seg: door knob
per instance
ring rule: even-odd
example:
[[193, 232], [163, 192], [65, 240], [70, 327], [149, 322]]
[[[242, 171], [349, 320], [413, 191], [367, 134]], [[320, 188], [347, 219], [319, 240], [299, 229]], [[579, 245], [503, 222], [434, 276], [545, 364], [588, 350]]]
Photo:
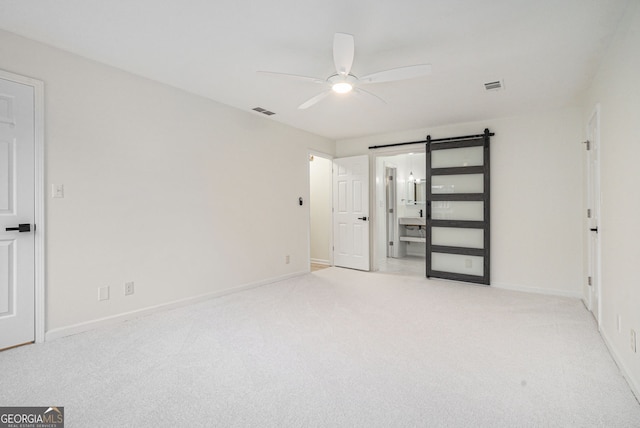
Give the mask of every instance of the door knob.
[[365, 216], [357, 218], [360, 220], [366, 221], [369, 219]]
[[29, 224], [19, 224], [18, 227], [11, 227], [4, 229], [7, 231], [29, 232], [31, 231], [31, 225]]

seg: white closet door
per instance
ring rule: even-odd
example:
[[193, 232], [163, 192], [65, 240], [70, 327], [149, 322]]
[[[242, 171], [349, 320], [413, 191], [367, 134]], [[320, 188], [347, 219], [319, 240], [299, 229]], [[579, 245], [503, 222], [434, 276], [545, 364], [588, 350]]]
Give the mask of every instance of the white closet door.
[[367, 271], [370, 269], [369, 252], [369, 161], [368, 155], [334, 159], [333, 183], [334, 235], [334, 265], [337, 266]]
[[34, 87], [28, 86], [0, 78], [0, 349], [35, 341], [35, 291], [34, 254], [35, 180]]

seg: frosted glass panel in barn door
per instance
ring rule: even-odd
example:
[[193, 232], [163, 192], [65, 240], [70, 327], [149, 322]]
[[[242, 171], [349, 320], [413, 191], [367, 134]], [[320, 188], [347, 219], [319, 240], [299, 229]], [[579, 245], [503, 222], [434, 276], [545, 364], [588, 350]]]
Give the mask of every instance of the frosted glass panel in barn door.
[[490, 281], [490, 192], [489, 143], [491, 134], [485, 129], [485, 133], [480, 135], [432, 140], [428, 136], [426, 152], [427, 208], [426, 272], [426, 277], [431, 277], [464, 281], [488, 285]]
[[335, 159], [333, 169], [334, 251], [334, 265], [336, 266], [368, 271], [369, 266], [369, 160], [368, 155]]

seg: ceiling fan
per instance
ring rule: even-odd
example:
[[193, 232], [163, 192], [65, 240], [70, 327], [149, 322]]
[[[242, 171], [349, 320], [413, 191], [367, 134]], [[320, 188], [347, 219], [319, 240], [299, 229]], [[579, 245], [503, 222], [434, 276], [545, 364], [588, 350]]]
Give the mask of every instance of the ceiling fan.
[[354, 57], [354, 35], [343, 33], [335, 33], [333, 45], [333, 56], [336, 73], [325, 79], [275, 72], [263, 71], [258, 72], [308, 81], [319, 84], [329, 85], [329, 88], [299, 105], [297, 109], [306, 109], [314, 105], [332, 93], [345, 94], [351, 92], [361, 96], [375, 99], [384, 103], [385, 101], [376, 95], [361, 88], [360, 86], [373, 83], [389, 82], [409, 79], [424, 76], [431, 72], [431, 64], [421, 64], [395, 68], [366, 75], [359, 78], [350, 73]]

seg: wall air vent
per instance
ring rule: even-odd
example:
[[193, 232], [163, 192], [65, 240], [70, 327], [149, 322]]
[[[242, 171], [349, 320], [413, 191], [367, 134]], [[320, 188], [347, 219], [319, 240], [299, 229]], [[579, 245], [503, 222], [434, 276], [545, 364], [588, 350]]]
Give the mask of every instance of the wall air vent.
[[500, 80], [484, 83], [485, 89], [488, 91], [495, 91], [504, 89], [504, 85], [503, 81]]
[[270, 116], [275, 114], [276, 113], [272, 112], [260, 107], [256, 107], [251, 110], [253, 110], [260, 113]]

